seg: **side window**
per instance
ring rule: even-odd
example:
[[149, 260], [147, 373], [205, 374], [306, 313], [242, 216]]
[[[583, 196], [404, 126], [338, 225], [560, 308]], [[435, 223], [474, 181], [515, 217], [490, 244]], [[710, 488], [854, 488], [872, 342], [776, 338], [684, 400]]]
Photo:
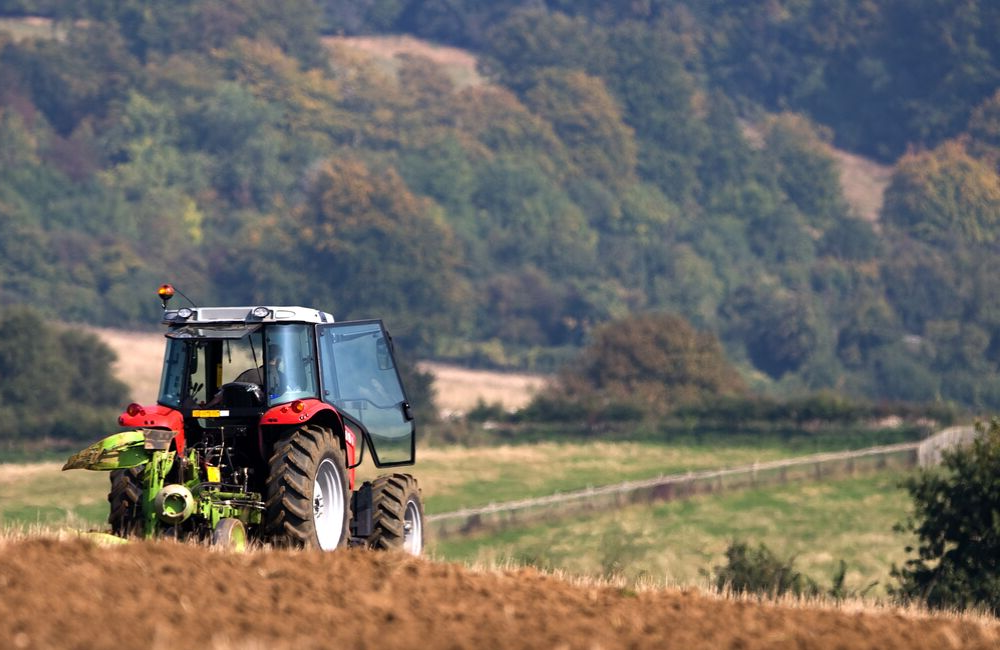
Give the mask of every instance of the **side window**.
[[158, 402], [164, 405], [176, 408], [180, 406], [184, 368], [185, 355], [187, 346], [183, 341], [172, 339], [167, 339]]
[[362, 425], [367, 432], [376, 464], [380, 466], [413, 463], [414, 426], [409, 414], [409, 409], [391, 351], [388, 338], [380, 321], [362, 321], [318, 326], [322, 383], [322, 399]]
[[178, 408], [204, 402], [206, 398], [206, 343], [172, 339], [168, 339], [165, 356], [158, 402], [174, 408]]
[[209, 367], [207, 351], [208, 347], [211, 343], [203, 342], [189, 345], [192, 357], [189, 361], [189, 369], [190, 376], [188, 382], [188, 404], [204, 404], [208, 397], [206, 389]]

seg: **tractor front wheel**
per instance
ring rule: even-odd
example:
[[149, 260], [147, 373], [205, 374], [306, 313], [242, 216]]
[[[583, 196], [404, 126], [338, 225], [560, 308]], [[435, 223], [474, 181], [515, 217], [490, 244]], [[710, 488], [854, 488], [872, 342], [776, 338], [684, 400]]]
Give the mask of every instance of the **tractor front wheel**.
[[265, 531], [276, 544], [333, 550], [344, 545], [348, 537], [347, 479], [344, 458], [338, 439], [328, 428], [307, 424], [296, 430], [278, 442], [269, 460], [269, 473], [266, 486]]
[[372, 519], [373, 529], [367, 543], [370, 548], [384, 550], [399, 549], [418, 556], [422, 551], [424, 541], [423, 526], [423, 508], [419, 486], [413, 476], [406, 474], [392, 474], [377, 477], [372, 483]]
[[234, 518], [222, 518], [218, 523], [211, 536], [211, 545], [241, 553], [247, 549], [247, 536], [246, 529], [242, 521]]
[[144, 470], [144, 466], [130, 468], [111, 471], [110, 477], [111, 487], [108, 496], [110, 507], [108, 519], [113, 534], [120, 537], [140, 536], [143, 531], [142, 497], [143, 493], [142, 481]]

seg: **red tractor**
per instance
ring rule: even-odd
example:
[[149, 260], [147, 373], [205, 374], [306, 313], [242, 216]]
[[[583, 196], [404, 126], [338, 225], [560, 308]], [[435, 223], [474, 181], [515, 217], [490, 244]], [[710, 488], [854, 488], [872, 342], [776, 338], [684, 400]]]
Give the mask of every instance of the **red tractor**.
[[63, 469], [80, 468], [111, 471], [109, 524], [116, 536], [197, 538], [232, 546], [244, 546], [248, 540], [329, 550], [350, 544], [420, 553], [423, 545], [423, 510], [418, 483], [409, 473], [390, 473], [356, 487], [355, 472], [368, 449], [378, 469], [412, 465], [415, 460], [415, 425], [395, 363], [391, 339], [379, 320], [336, 322], [329, 313], [307, 308], [274, 306], [166, 308], [174, 289], [161, 286], [167, 341], [158, 400], [155, 405], [130, 404], [118, 419], [125, 431], [110, 436], [72, 457]]

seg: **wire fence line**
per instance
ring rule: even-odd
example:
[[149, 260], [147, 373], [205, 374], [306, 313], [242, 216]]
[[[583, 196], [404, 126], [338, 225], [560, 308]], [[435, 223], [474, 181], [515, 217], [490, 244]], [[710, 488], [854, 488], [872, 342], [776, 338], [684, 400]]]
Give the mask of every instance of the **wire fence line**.
[[884, 470], [890, 468], [907, 469], [939, 462], [941, 449], [969, 442], [974, 434], [971, 427], [953, 427], [922, 441], [880, 446], [854, 451], [822, 453], [787, 459], [763, 462], [723, 469], [692, 471], [544, 496], [511, 501], [426, 516], [428, 529], [439, 538], [461, 536], [479, 532], [518, 527], [539, 521], [610, 510], [628, 505], [676, 500], [696, 495], [795, 482], [803, 482]]

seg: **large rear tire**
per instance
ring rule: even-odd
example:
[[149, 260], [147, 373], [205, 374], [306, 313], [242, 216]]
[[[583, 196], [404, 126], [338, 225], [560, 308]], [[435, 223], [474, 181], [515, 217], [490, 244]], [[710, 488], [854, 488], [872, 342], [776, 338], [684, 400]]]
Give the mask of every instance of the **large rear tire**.
[[280, 545], [333, 550], [344, 545], [348, 537], [347, 477], [343, 453], [338, 440], [328, 428], [307, 424], [296, 430], [278, 442], [269, 461], [269, 472], [266, 487], [265, 533], [275, 543]]
[[386, 550], [402, 550], [413, 555], [420, 555], [424, 544], [423, 521], [424, 515], [420, 489], [415, 478], [407, 474], [381, 475], [372, 482], [372, 533], [368, 540], [368, 546], [373, 549]]
[[142, 482], [144, 471], [144, 466], [130, 468], [111, 471], [110, 477], [111, 487], [108, 496], [110, 507], [108, 519], [113, 534], [122, 538], [141, 535], [143, 531], [142, 500], [143, 491]]

